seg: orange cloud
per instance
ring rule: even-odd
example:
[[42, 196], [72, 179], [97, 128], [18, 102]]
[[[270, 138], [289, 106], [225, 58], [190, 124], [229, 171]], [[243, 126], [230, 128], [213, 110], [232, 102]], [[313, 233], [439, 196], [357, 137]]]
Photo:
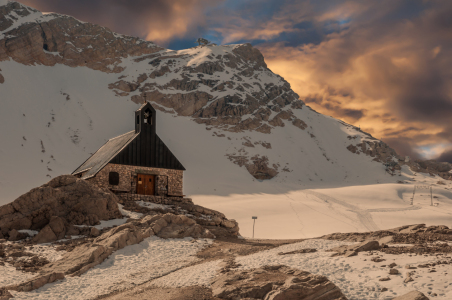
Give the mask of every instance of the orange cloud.
[[[284, 42], [257, 45], [262, 52], [270, 69], [284, 77], [305, 102], [319, 112], [339, 118], [356, 125], [371, 133], [376, 137], [391, 141], [399, 151], [410, 152], [408, 148], [430, 158], [438, 156], [447, 149], [452, 141], [452, 125], [450, 121], [452, 114], [452, 20], [445, 16], [452, 14], [452, 5], [444, 5], [426, 11], [418, 17], [408, 21], [401, 20], [385, 23], [377, 19], [364, 26], [367, 20], [350, 22], [349, 29], [339, 32], [328, 34], [321, 43], [288, 47]], [[320, 19], [341, 15], [340, 10], [323, 14]], [[402, 140], [411, 147], [405, 147], [399, 145]], [[361, 6], [355, 11], [362, 12], [367, 11]]]

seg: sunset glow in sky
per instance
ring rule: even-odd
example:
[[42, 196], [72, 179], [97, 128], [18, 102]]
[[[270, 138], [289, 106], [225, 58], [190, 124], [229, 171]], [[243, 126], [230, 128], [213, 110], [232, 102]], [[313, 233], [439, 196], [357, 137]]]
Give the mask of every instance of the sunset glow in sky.
[[195, 39], [202, 36], [217, 44], [250, 43], [262, 52], [270, 69], [286, 79], [304, 102], [319, 112], [338, 118], [357, 126], [387, 143], [401, 154], [417, 157], [436, 158], [442, 161], [452, 161], [452, 1], [442, 0], [382, 0], [378, 1], [340, 0], [155, 0], [18, 0], [23, 3], [45, 12], [56, 12], [71, 15], [81, 20], [103, 25], [116, 32], [141, 37], [171, 49], [183, 49], [195, 46]]

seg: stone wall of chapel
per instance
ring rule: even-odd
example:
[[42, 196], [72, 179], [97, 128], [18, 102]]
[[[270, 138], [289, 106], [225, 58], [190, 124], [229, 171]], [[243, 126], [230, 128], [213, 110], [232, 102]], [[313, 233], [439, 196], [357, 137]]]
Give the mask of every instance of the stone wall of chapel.
[[[93, 177], [87, 180], [92, 183], [96, 184], [97, 186], [120, 191], [126, 191], [130, 193], [136, 193], [136, 178], [137, 174], [145, 174], [156, 175], [156, 179], [155, 194], [159, 196], [176, 195], [183, 195], [183, 170], [178, 170], [146, 167], [114, 164], [108, 164]], [[119, 184], [114, 186], [109, 184], [109, 176], [110, 172], [117, 172], [119, 175]]]

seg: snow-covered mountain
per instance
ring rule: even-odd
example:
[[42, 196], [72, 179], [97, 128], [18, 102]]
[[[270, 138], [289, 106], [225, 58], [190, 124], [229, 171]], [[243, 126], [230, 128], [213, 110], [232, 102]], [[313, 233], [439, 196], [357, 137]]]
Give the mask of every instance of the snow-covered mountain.
[[[15, 2], [0, 0], [0, 205], [10, 202], [23, 193], [58, 175], [71, 172], [96, 150], [108, 139], [133, 129], [133, 113], [143, 101], [150, 101], [160, 112], [157, 116], [157, 132], [185, 167], [185, 194], [201, 198], [204, 205], [215, 197], [222, 197], [222, 203], [239, 195], [253, 195], [254, 199], [266, 196], [279, 203], [290, 193], [310, 188], [333, 188], [410, 180], [413, 172], [404, 166], [400, 176], [391, 176], [385, 172], [383, 161], [390, 160], [403, 164], [400, 157], [386, 145], [355, 127], [333, 118], [317, 113], [304, 104], [283, 78], [269, 70], [261, 53], [249, 44], [220, 46], [215, 45], [201, 46], [179, 51], [164, 49], [150, 42], [114, 33], [103, 27], [79, 21], [71, 17], [57, 14], [45, 14]], [[232, 218], [250, 207], [235, 205], [226, 212]], [[320, 200], [328, 210], [328, 200]], [[447, 167], [442, 174], [449, 175]]]

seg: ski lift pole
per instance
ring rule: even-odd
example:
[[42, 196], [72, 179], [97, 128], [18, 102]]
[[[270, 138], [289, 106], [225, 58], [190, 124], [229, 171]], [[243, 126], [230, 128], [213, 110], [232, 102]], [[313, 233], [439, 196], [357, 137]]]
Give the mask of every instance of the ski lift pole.
[[430, 186], [431, 198], [431, 206], [433, 206], [433, 201], [432, 190], [432, 186]]
[[257, 218], [257, 216], [252, 216], [253, 222], [253, 233], [252, 237], [254, 240], [254, 233], [255, 221]]

